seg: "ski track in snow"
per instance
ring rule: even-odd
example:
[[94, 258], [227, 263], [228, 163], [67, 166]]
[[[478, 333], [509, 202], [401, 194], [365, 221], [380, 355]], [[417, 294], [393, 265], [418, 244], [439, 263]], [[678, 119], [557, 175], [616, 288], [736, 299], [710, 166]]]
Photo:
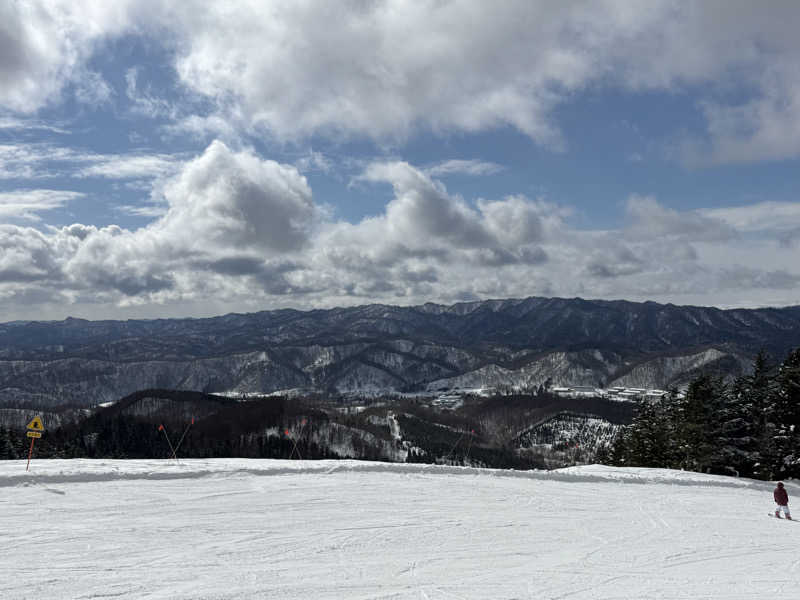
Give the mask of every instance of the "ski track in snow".
[[[592, 465], [550, 472], [522, 472], [347, 461], [218, 460], [148, 461], [33, 460], [30, 474], [24, 471], [25, 461], [0, 461], [0, 599], [184, 599], [215, 600], [244, 598], [394, 600], [538, 599], [553, 600], [727, 599], [747, 600], [780, 594], [789, 598], [800, 582], [800, 559], [795, 558], [800, 528], [764, 515], [772, 509], [770, 483], [653, 469], [619, 469]], [[797, 497], [800, 486], [788, 483], [790, 498]]]

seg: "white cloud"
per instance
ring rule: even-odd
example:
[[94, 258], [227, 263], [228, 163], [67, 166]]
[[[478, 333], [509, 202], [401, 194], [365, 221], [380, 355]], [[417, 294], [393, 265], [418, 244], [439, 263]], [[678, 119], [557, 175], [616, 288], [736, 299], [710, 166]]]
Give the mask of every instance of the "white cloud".
[[126, 88], [126, 95], [131, 102], [131, 110], [135, 113], [146, 116], [150, 118], [165, 117], [170, 117], [175, 118], [177, 115], [177, 108], [169, 101], [154, 94], [150, 85], [146, 85], [142, 90], [139, 84], [139, 73], [138, 68], [134, 67], [127, 70], [125, 74]]
[[421, 129], [436, 133], [481, 131], [511, 126], [548, 148], [561, 149], [565, 143], [552, 109], [588, 88], [600, 86], [638, 92], [653, 90], [696, 94], [707, 108], [708, 131], [691, 143], [709, 146], [712, 163], [760, 160], [800, 155], [797, 139], [800, 44], [795, 29], [800, 7], [791, 3], [764, 7], [745, 2], [709, 2], [679, 5], [666, 1], [639, 3], [622, 2], [530, 3], [403, 2], [391, 1], [333, 6], [299, 2], [241, 5], [237, 11], [217, 6], [201, 12], [184, 3], [172, 17], [184, 43], [178, 53], [177, 70], [185, 85], [217, 102], [218, 113], [211, 117], [262, 129], [283, 140], [322, 134], [401, 140]]
[[152, 227], [158, 232], [182, 241], [186, 249], [202, 249], [211, 244], [224, 248], [237, 248], [256, 249], [263, 252], [279, 252], [297, 249], [305, 245], [315, 214], [310, 190], [305, 179], [295, 168], [259, 158], [250, 152], [233, 152], [221, 142], [213, 142], [202, 155], [186, 165], [179, 176], [165, 186], [164, 195], [170, 207], [163, 219]]
[[78, 101], [83, 104], [95, 107], [110, 103], [114, 93], [112, 88], [100, 74], [96, 72], [86, 70], [74, 77], [75, 96]]
[[96, 177], [110, 179], [131, 179], [164, 177], [177, 171], [181, 164], [177, 157], [171, 155], [157, 154], [98, 155], [94, 154], [85, 155], [77, 154], [73, 157], [74, 162], [89, 163], [75, 171], [75, 177]]
[[432, 177], [439, 177], [454, 174], [458, 174], [474, 176], [479, 176], [492, 175], [500, 172], [505, 169], [503, 166], [493, 162], [476, 159], [465, 160], [461, 159], [453, 159], [444, 161], [425, 169], [425, 172]]
[[163, 217], [168, 212], [168, 206], [162, 203], [149, 202], [137, 205], [123, 205], [118, 207], [117, 210], [124, 214], [140, 217], [155, 218]]
[[698, 210], [699, 214], [721, 221], [741, 232], [756, 233], [770, 233], [774, 234], [794, 230], [800, 228], [800, 202], [780, 202], [767, 201], [741, 206]]
[[126, 154], [98, 154], [46, 143], [33, 144], [8, 144], [0, 145], [0, 179], [38, 179], [62, 176], [84, 178], [92, 177], [108, 179], [149, 179], [168, 176], [180, 168], [182, 156], [159, 154], [130, 153]]
[[450, 197], [447, 193], [444, 185], [426, 176], [422, 172], [403, 162], [375, 163], [369, 166], [362, 177], [363, 180], [377, 182], [385, 181], [391, 183], [395, 192], [395, 198], [386, 206], [386, 218], [388, 234], [407, 240], [423, 237], [438, 241], [444, 241], [460, 247], [470, 247], [481, 246], [489, 243], [490, 238], [477, 213], [459, 199]]
[[[401, 139], [418, 129], [476, 131], [510, 124], [543, 143], [560, 144], [559, 133], [546, 118], [546, 112], [558, 98], [551, 87], [570, 87], [583, 81], [575, 72], [587, 72], [591, 66], [580, 48], [554, 48], [566, 24], [549, 17], [557, 12], [544, 5], [529, 5], [520, 16], [520, 7], [454, 3], [443, 4], [382, 2], [347, 6], [297, 2], [239, 6], [239, 11], [218, 5], [199, 12], [189, 5], [176, 5], [175, 23], [186, 43], [178, 55], [177, 70], [184, 84], [218, 102], [222, 112], [236, 111], [252, 126], [261, 127], [279, 138], [296, 139], [316, 132]], [[506, 43], [513, 36], [516, 46]]]
[[331, 173], [335, 167], [333, 161], [324, 154], [320, 152], [312, 150], [309, 150], [307, 154], [296, 161], [295, 160], [295, 165], [300, 172], [311, 172], [316, 171], [326, 173]]
[[61, 134], [66, 134], [70, 132], [64, 127], [60, 127], [56, 125], [33, 119], [24, 119], [5, 116], [0, 118], [0, 130], [41, 130]]
[[71, 82], [76, 84], [79, 99], [92, 102], [103, 101], [110, 91], [103, 81], [98, 88], [97, 74], [85, 69], [85, 64], [98, 43], [105, 37], [115, 35], [125, 30], [129, 24], [127, 2], [104, 2], [92, 1], [75, 3], [64, 0], [54, 0], [47, 2], [10, 2], [0, 3], [0, 76], [0, 105], [20, 113], [31, 113], [59, 97], [64, 87]]
[[[76, 288], [91, 287], [107, 294], [119, 294], [127, 302], [146, 299], [150, 302], [190, 298], [200, 290], [199, 280], [211, 276], [233, 278], [232, 270], [238, 264], [240, 276], [265, 276], [273, 268], [273, 279], [265, 284], [273, 285], [284, 276], [280, 270], [274, 271], [274, 261], [281, 261], [284, 254], [303, 249], [316, 218], [310, 190], [303, 177], [292, 167], [261, 159], [248, 152], [234, 152], [220, 142], [213, 142], [202, 155], [185, 164], [180, 172], [165, 183], [162, 192], [166, 207], [160, 217], [142, 229], [130, 231], [114, 226], [91, 230], [64, 263], [64, 273]], [[250, 271], [241, 271], [243, 265], [250, 265]]]
[[[218, 306], [222, 310], [253, 310], [269, 306], [315, 307], [368, 302], [404, 303], [534, 295], [584, 296], [727, 304], [791, 303], [800, 291], [800, 275], [794, 249], [779, 244], [772, 234], [774, 224], [764, 218], [768, 207], [737, 208], [681, 212], [662, 207], [654, 197], [631, 196], [628, 200], [630, 224], [617, 230], [581, 230], [570, 226], [568, 208], [519, 195], [470, 203], [418, 168], [402, 161], [368, 164], [359, 180], [369, 185], [389, 183], [395, 195], [382, 213], [354, 224], [333, 221], [314, 203], [310, 187], [296, 167], [263, 159], [251, 150], [236, 151], [216, 141], [200, 155], [182, 165], [178, 173], [166, 177], [155, 193], [165, 210], [148, 225], [132, 231], [115, 226], [99, 227], [75, 224], [68, 227], [36, 229], [12, 225], [0, 226], [0, 296], [14, 315], [30, 311], [32, 298], [43, 298], [40, 310], [58, 300], [62, 306], [48, 309], [63, 317], [63, 306], [72, 304], [69, 313], [97, 315], [93, 307], [124, 306], [133, 314], [153, 314], [155, 305], [167, 313], [180, 307]], [[7, 202], [18, 215], [69, 200], [45, 195], [25, 209], [15, 197]]]
[[[497, 239], [507, 246], [515, 247], [541, 241], [543, 234], [543, 216], [552, 210], [545, 202], [534, 202], [523, 196], [511, 196], [499, 201], [493, 201], [479, 200], [478, 205], [480, 211], [485, 218], [487, 227]], [[552, 222], [549, 227], [553, 228]]]
[[713, 241], [728, 240], [736, 236], [736, 232], [732, 228], [720, 219], [715, 217], [713, 213], [696, 211], [681, 212], [662, 206], [653, 196], [642, 196], [633, 194], [629, 197], [626, 206], [626, 211], [632, 222], [629, 234], [647, 239], [662, 238], [680, 239], [686, 241]]
[[32, 189], [30, 190], [20, 190], [5, 192], [0, 192], [0, 218], [14, 218], [35, 221], [41, 220], [38, 213], [60, 208], [71, 201], [84, 196], [82, 193], [71, 191], [43, 189]]
[[184, 89], [205, 97], [206, 108], [172, 106], [167, 91], [141, 87], [137, 70], [128, 71], [126, 91], [135, 112], [172, 119], [164, 130], [235, 140], [240, 134], [269, 135], [282, 140], [305, 140], [317, 135], [331, 138], [364, 137], [392, 143], [422, 131], [440, 135], [511, 127], [556, 151], [566, 145], [554, 109], [585, 91], [605, 88], [634, 92], [663, 91], [692, 94], [704, 111], [708, 129], [690, 134], [681, 153], [693, 165], [777, 159], [800, 156], [800, 40], [795, 31], [800, 12], [798, 3], [772, 3], [767, 7], [739, 0], [680, 4], [665, 0], [637, 3], [615, 0], [591, 2], [457, 2], [381, 0], [367, 3], [324, 3], [293, 0], [159, 3], [143, 2], [51, 2], [4, 3], [0, 9], [0, 106], [19, 113], [32, 113], [72, 88], [79, 100], [92, 103], [106, 101], [112, 91], [87, 65], [105, 41], [123, 35], [142, 36], [162, 44]]
[[26, 299], [29, 295], [29, 284], [39, 290], [48, 289], [57, 296], [64, 281], [63, 260], [73, 254], [80, 243], [83, 227], [81, 226], [43, 232], [30, 227], [23, 227], [5, 224], [0, 226], [0, 294], [7, 296], [20, 296]]
[[55, 176], [55, 172], [44, 164], [51, 161], [69, 160], [73, 153], [67, 149], [44, 144], [0, 144], [0, 179], [41, 179]]

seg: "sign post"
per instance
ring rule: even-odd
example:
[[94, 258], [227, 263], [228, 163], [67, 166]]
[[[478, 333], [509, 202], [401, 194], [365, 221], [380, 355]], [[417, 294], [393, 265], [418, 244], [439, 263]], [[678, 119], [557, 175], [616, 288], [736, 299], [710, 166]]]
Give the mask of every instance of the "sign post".
[[31, 442], [26, 469], [28, 472], [33, 451], [35, 440], [41, 438], [44, 431], [45, 430], [40, 416], [35, 416], [27, 426], [27, 437], [31, 438]]

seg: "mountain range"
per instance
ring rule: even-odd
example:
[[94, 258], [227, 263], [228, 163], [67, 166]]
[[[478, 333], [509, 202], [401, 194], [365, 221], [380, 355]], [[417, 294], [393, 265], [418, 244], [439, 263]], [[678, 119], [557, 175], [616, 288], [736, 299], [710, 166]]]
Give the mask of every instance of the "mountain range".
[[409, 307], [376, 305], [304, 311], [286, 309], [194, 319], [91, 321], [71, 318], [61, 321], [19, 321], [0, 324], [0, 407], [94, 406], [146, 388], [177, 389], [243, 395], [291, 391], [326, 395], [428, 392], [457, 388], [535, 389], [543, 385], [577, 385], [669, 388], [683, 386], [697, 373], [710, 370], [726, 377], [747, 371], [754, 355], [763, 348], [777, 361], [800, 342], [800, 306], [754, 309], [729, 309], [637, 302], [532, 297], [524, 299], [478, 301], [449, 305], [427, 304]]

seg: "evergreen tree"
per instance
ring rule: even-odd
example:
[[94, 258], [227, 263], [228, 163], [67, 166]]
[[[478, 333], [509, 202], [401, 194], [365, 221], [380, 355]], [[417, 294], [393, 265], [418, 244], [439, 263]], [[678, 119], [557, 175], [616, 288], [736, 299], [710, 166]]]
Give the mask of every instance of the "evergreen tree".
[[659, 467], [668, 467], [674, 450], [671, 441], [674, 430], [672, 419], [671, 403], [674, 398], [666, 397], [654, 402], [643, 400], [639, 403], [632, 424], [625, 429], [616, 442], [611, 452], [611, 459], [614, 464], [630, 466]]
[[780, 368], [776, 378], [776, 386], [774, 406], [775, 426], [771, 442], [773, 446], [772, 457], [773, 477], [800, 477], [800, 348], [791, 352]]
[[11, 459], [16, 459], [18, 456], [11, 438], [11, 431], [5, 428], [0, 428], [0, 460]]
[[631, 425], [624, 429], [615, 442], [610, 456], [612, 463], [636, 466], [673, 467], [704, 472], [730, 473], [767, 479], [800, 477], [800, 348], [790, 354], [777, 372], [770, 366], [765, 353], [760, 351], [754, 362], [752, 374], [738, 378], [730, 389], [720, 378], [703, 375], [691, 382], [685, 396], [679, 399], [675, 395], [656, 403], [642, 403]]
[[722, 436], [722, 424], [724, 417], [725, 386], [721, 380], [707, 375], [702, 375], [690, 383], [684, 398], [676, 403], [676, 422], [675, 437], [677, 466], [684, 469], [703, 472], [723, 469], [724, 458], [720, 450], [720, 440]]
[[742, 476], [770, 476], [769, 460], [770, 432], [774, 425], [774, 377], [766, 354], [762, 349], [754, 360], [752, 374], [737, 378], [726, 399], [721, 416], [720, 458], [725, 466]]

